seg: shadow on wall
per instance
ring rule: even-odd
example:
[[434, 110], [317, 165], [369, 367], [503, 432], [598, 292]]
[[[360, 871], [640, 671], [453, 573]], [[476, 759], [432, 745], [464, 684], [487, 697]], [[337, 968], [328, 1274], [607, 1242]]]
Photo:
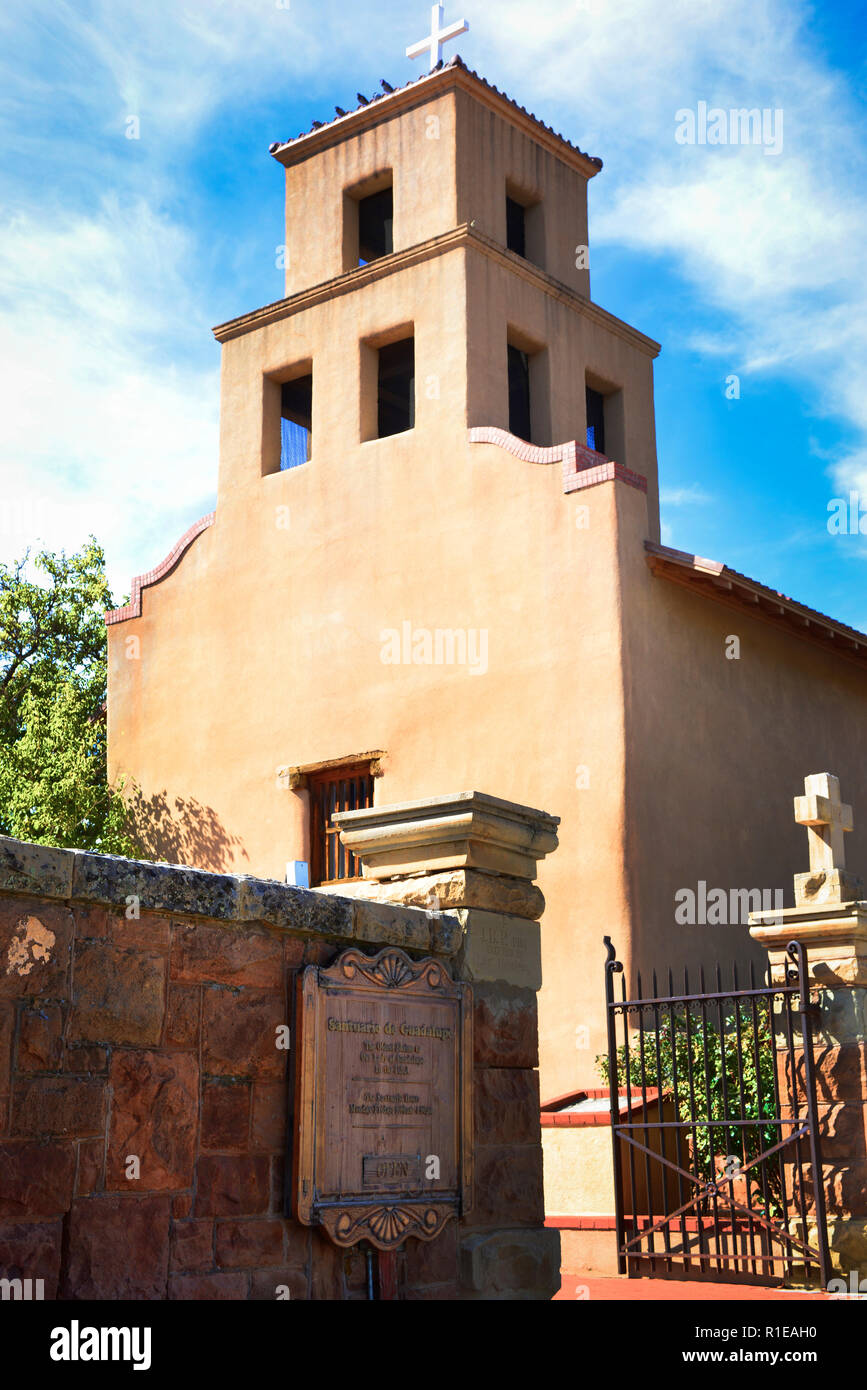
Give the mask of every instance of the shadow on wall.
[[204, 805], [194, 798], [176, 797], [170, 800], [165, 790], [146, 796], [140, 787], [134, 786], [125, 795], [128, 811], [128, 829], [136, 847], [136, 851], [142, 858], [217, 872], [231, 872], [238, 859], [248, 860], [248, 855], [239, 837], [228, 832], [213, 807]]

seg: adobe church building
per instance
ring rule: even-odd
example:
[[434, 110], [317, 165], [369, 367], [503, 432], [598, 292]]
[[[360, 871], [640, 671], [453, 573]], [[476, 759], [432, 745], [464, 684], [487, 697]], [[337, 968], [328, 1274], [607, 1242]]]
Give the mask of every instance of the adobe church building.
[[[728, 568], [661, 545], [652, 375], [659, 344], [591, 300], [586, 189], [602, 165], [456, 60], [271, 149], [286, 175], [286, 296], [215, 329], [223, 348], [221, 442], [217, 509], [189, 529], [160, 566], [134, 582], [130, 605], [108, 615], [110, 776], [133, 779], [152, 818], [151, 852], [212, 869], [285, 880], [288, 864], [307, 863], [311, 885], [348, 884], [359, 872], [330, 823], [334, 811], [407, 802], [472, 788], [559, 816], [559, 848], [538, 869], [544, 899], [540, 1041], [542, 1098], [601, 1084], [593, 1059], [605, 1049], [603, 934], [631, 970], [767, 957], [750, 942], [746, 921], [677, 921], [685, 890], [721, 888], [737, 908], [737, 890], [784, 890], [801, 864], [803, 832], [790, 820], [791, 797], [807, 768], [834, 768], [844, 779], [849, 802], [867, 804], [867, 637]], [[867, 861], [866, 816], [849, 839], [853, 864]]]

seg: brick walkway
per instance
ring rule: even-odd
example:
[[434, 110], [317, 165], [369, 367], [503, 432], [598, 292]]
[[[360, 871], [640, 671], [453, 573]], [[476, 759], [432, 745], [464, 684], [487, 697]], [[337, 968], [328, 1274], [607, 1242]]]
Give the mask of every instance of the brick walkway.
[[820, 1291], [784, 1290], [760, 1286], [705, 1282], [656, 1279], [630, 1279], [624, 1276], [603, 1277], [579, 1273], [563, 1272], [561, 1288], [555, 1299], [571, 1301], [584, 1300], [661, 1301], [711, 1301], [826, 1300], [830, 1296]]

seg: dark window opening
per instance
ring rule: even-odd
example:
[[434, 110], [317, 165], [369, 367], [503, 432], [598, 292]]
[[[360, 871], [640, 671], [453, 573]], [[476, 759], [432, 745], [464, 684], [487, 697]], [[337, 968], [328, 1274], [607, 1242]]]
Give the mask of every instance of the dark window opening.
[[293, 468], [308, 461], [311, 456], [312, 422], [312, 373], [281, 384], [281, 440], [280, 471]]
[[310, 805], [310, 841], [311, 847], [310, 880], [311, 887], [325, 883], [358, 879], [363, 877], [359, 858], [344, 847], [332, 819], [334, 813], [367, 808], [373, 806], [373, 780], [368, 763], [330, 769], [326, 772], [309, 775], [308, 782]]
[[508, 349], [509, 430], [515, 436], [529, 442], [531, 434], [529, 359], [527, 353], [509, 344]]
[[407, 338], [380, 348], [378, 358], [378, 437], [385, 437], [414, 428], [415, 402], [414, 379], [414, 338]]
[[381, 191], [358, 200], [359, 237], [359, 265], [366, 264], [393, 251], [393, 189], [389, 187]]
[[526, 259], [526, 232], [525, 207], [507, 195], [506, 200], [507, 248]]
[[604, 417], [604, 396], [588, 386], [586, 390], [586, 444], [588, 448], [604, 454], [605, 450]]

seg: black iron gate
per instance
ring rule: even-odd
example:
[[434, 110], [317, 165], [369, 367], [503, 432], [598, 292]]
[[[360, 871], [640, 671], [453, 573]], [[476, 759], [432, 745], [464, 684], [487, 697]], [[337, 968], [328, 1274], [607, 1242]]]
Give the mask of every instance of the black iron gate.
[[[635, 998], [627, 998], [625, 974], [609, 938], [605, 936], [608, 1053], [618, 1258], [620, 1273], [770, 1283], [819, 1281], [826, 1288], [830, 1275], [818, 1124], [810, 1001], [805, 950], [800, 943], [790, 943], [785, 983], [757, 982], [751, 965], [748, 987], [739, 987], [737, 966], [732, 967], [732, 988], [725, 988], [717, 965], [715, 987], [708, 990], [701, 970], [698, 991], [691, 990], [686, 969], [682, 994], [676, 994], [671, 970], [661, 991], [654, 971], [650, 993], [645, 998], [639, 974]], [[615, 975], [621, 974], [620, 999], [615, 998]]]

